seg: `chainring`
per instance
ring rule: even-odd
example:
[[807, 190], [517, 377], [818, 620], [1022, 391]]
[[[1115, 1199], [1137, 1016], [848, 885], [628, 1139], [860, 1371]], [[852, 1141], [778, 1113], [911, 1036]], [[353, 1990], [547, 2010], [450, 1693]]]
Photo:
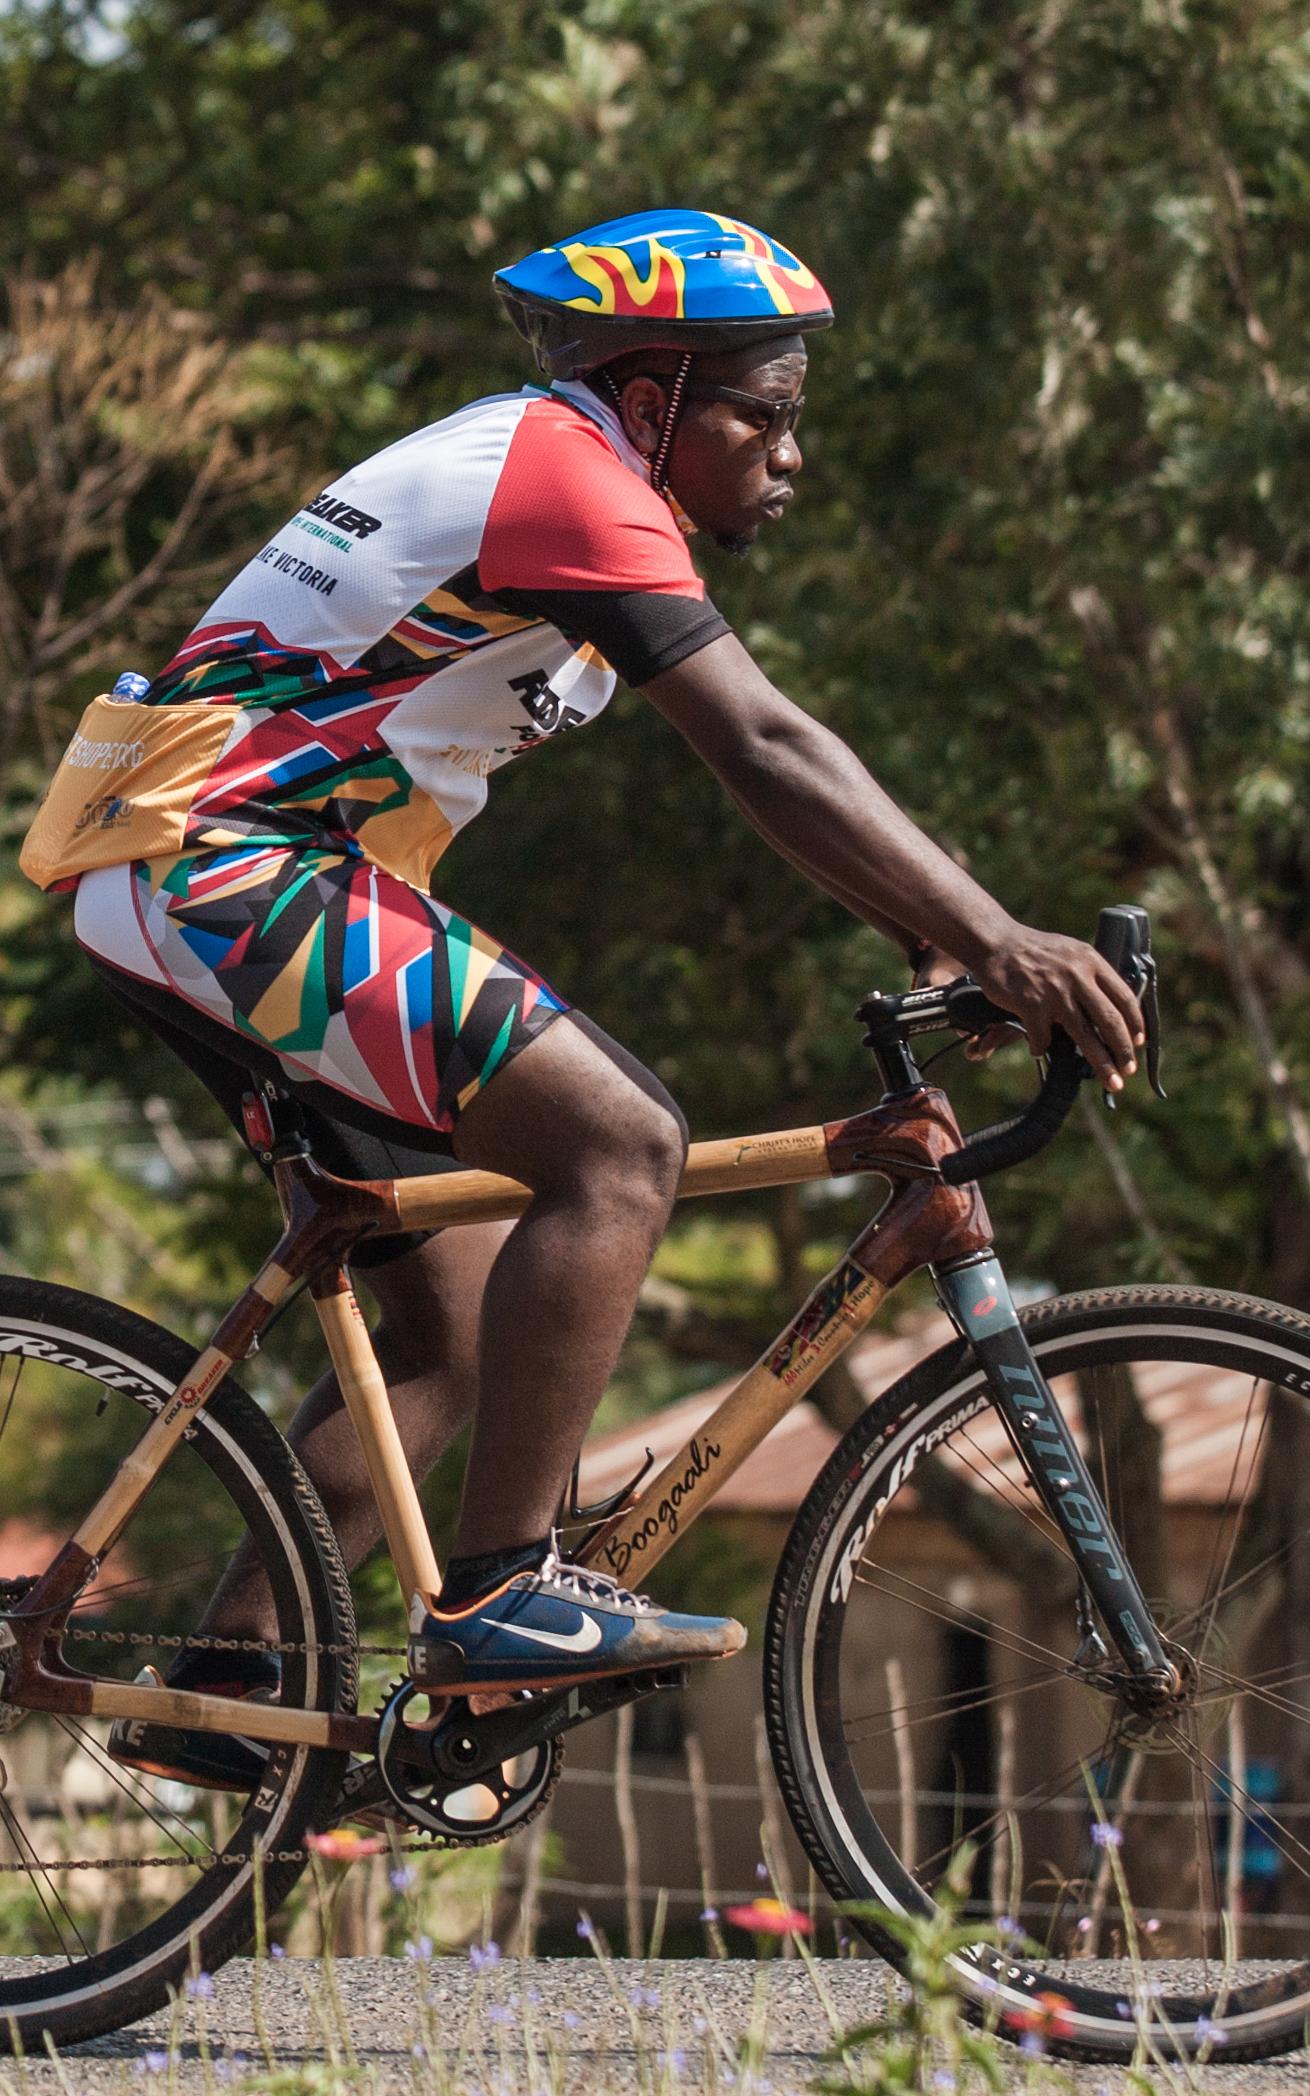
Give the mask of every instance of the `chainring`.
[[377, 1757], [369, 1772], [380, 1777], [389, 1805], [411, 1825], [446, 1844], [468, 1847], [497, 1844], [531, 1823], [546, 1806], [558, 1782], [563, 1762], [563, 1744], [559, 1736], [536, 1743], [520, 1754], [480, 1774], [475, 1781], [456, 1786], [432, 1765], [427, 1749], [433, 1728], [407, 1724], [404, 1715], [416, 1698], [425, 1701], [425, 1692], [406, 1678], [395, 1683], [381, 1705]]

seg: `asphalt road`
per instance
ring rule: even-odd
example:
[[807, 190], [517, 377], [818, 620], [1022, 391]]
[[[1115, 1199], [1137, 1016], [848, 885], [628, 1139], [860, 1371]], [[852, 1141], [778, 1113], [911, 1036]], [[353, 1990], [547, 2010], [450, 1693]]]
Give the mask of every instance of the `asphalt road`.
[[[394, 2090], [434, 2090], [445, 2096], [608, 2096], [632, 2089], [733, 2091], [733, 2096], [797, 2096], [812, 2089], [832, 2034], [828, 2015], [803, 1964], [790, 1962], [506, 1960], [479, 1972], [461, 1957], [421, 1966], [401, 1959], [341, 1960], [329, 1971], [310, 1959], [264, 1964], [255, 1989], [253, 1963], [235, 1960], [214, 1978], [212, 1996], [53, 2060], [0, 2068], [3, 2095], [59, 2089], [62, 2095], [153, 2087], [170, 2094], [239, 2087], [249, 2079], [290, 2096], [379, 2096]], [[1193, 2070], [1188, 2083], [1215, 2096], [1261, 2091], [1310, 2096], [1310, 2057], [1304, 2052], [1279, 2061]], [[820, 1974], [838, 2025], [847, 2028], [878, 2014], [890, 1976], [875, 1960], [823, 1961]], [[1072, 2077], [1091, 2096], [1129, 2090], [1124, 2074], [1091, 2066]], [[1014, 2053], [1013, 2087], [1032, 2088], [1034, 2063]], [[760, 2065], [742, 2071], [737, 2047], [755, 2033]]]

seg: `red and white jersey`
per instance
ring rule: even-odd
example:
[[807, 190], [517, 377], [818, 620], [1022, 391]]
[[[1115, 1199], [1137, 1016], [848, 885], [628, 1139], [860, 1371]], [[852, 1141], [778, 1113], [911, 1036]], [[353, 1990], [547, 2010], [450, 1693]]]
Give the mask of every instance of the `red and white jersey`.
[[668, 504], [650, 488], [648, 464], [627, 440], [615, 411], [580, 383], [481, 399], [358, 464], [298, 511], [222, 592], [150, 688], [146, 704], [197, 703], [234, 709], [230, 734], [191, 800], [185, 848], [198, 851], [258, 838], [281, 843], [343, 837], [398, 876], [424, 888], [445, 844], [485, 805], [489, 773], [553, 735], [594, 719], [610, 699], [618, 673], [636, 687], [728, 630], [705, 591]]

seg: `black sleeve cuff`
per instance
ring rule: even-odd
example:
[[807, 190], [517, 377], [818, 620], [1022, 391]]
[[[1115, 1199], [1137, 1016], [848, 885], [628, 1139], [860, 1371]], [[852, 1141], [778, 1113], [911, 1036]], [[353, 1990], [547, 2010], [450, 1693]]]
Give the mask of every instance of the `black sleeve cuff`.
[[593, 644], [629, 686], [637, 688], [731, 630], [711, 600], [644, 591], [500, 589], [494, 593], [495, 602], [509, 612], [544, 618], [571, 639], [580, 639]]

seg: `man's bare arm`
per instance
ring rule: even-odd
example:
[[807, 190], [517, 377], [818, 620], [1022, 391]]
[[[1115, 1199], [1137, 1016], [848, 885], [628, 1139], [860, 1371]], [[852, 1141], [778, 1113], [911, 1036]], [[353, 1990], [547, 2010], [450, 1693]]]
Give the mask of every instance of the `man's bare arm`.
[[1101, 1081], [1117, 1090], [1135, 1067], [1134, 1046], [1142, 1042], [1141, 1014], [1127, 986], [1090, 946], [1020, 924], [902, 812], [843, 741], [777, 691], [734, 635], [725, 635], [641, 687], [645, 695], [701, 756], [759, 832], [785, 857], [859, 916], [905, 943], [909, 932], [961, 959], [996, 1002], [1020, 1017], [1035, 1053], [1044, 1053], [1055, 1023], [1070, 1032]]

